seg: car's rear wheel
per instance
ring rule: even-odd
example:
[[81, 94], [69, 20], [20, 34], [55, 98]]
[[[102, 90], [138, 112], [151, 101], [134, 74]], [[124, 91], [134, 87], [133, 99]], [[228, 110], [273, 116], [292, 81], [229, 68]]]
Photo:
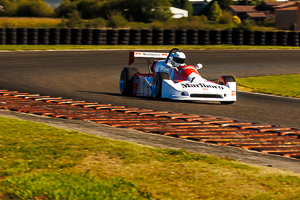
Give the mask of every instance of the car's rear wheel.
[[157, 72], [159, 73], [156, 73], [153, 79], [152, 84], [152, 98], [157, 99], [161, 99], [162, 89], [162, 84], [164, 79], [169, 80], [170, 80], [170, 75], [167, 73], [161, 72]]
[[[217, 84], [221, 85], [225, 85], [229, 82], [236, 82], [235, 78], [232, 76], [222, 76], [218, 79]], [[232, 104], [236, 101], [222, 101], [224, 102], [219, 102], [222, 104]]]
[[120, 91], [122, 95], [130, 96], [133, 95], [133, 80], [134, 75], [138, 73], [138, 69], [134, 68], [125, 67], [122, 71], [120, 77], [119, 85], [120, 87]]

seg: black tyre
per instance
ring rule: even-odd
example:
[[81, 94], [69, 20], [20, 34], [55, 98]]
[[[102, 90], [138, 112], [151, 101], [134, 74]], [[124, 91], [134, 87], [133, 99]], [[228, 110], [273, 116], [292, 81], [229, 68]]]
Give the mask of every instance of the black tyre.
[[170, 75], [167, 73], [161, 72], [157, 72], [159, 73], [156, 73], [153, 79], [152, 84], [152, 98], [155, 99], [161, 99], [162, 88], [162, 84], [164, 79], [169, 80], [170, 80]]
[[119, 80], [120, 86], [120, 91], [122, 95], [131, 96], [133, 95], [133, 79], [134, 75], [138, 73], [138, 69], [134, 68], [125, 67], [122, 71], [120, 77], [120, 82]]
[[[236, 82], [235, 78], [232, 76], [221, 76], [218, 80], [217, 84], [224, 85], [225, 85], [229, 82]], [[222, 104], [232, 104], [236, 101], [226, 101], [224, 102], [219, 102]]]
[[232, 76], [221, 76], [218, 80], [218, 82], [217, 83], [221, 85], [225, 85], [229, 82], [236, 82], [235, 78]]

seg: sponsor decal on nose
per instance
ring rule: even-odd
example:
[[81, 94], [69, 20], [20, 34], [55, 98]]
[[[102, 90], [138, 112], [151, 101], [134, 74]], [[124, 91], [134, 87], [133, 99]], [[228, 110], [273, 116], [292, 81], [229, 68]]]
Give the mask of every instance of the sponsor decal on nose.
[[224, 90], [224, 87], [216, 85], [212, 85], [201, 83], [196, 83], [198, 84], [194, 83], [196, 84], [190, 83], [183, 83], [180, 85], [184, 88], [191, 88], [196, 87], [207, 88], [220, 89]]

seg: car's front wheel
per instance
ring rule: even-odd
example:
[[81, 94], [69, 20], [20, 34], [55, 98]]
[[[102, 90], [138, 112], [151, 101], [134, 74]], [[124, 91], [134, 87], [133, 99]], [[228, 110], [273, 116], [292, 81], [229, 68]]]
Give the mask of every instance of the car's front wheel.
[[[229, 82], [236, 82], [235, 78], [232, 76], [222, 76], [218, 79], [217, 84], [221, 85], [225, 85], [224, 86]], [[221, 101], [223, 102], [219, 102], [222, 104], [232, 104], [236, 101]]]
[[167, 73], [161, 72], [157, 72], [159, 73], [156, 73], [153, 79], [152, 84], [152, 98], [157, 99], [161, 99], [162, 89], [162, 84], [164, 79], [169, 80], [170, 80], [170, 75]]
[[139, 73], [138, 70], [139, 69], [126, 67], [122, 70], [120, 77], [119, 85], [121, 94], [124, 95], [129, 96], [133, 95], [133, 78], [135, 74]]
[[236, 82], [235, 78], [232, 76], [221, 76], [218, 80], [217, 84], [224, 85], [225, 85], [229, 82]]

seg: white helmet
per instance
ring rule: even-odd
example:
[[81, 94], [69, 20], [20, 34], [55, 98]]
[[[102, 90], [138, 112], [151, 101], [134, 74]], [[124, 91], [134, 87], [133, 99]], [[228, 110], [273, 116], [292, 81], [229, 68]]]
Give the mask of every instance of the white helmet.
[[184, 53], [182, 52], [181, 52], [177, 51], [179, 52], [175, 52], [172, 57], [171, 62], [171, 63], [173, 66], [174, 67], [184, 66], [186, 65], [185, 62], [186, 57]]

